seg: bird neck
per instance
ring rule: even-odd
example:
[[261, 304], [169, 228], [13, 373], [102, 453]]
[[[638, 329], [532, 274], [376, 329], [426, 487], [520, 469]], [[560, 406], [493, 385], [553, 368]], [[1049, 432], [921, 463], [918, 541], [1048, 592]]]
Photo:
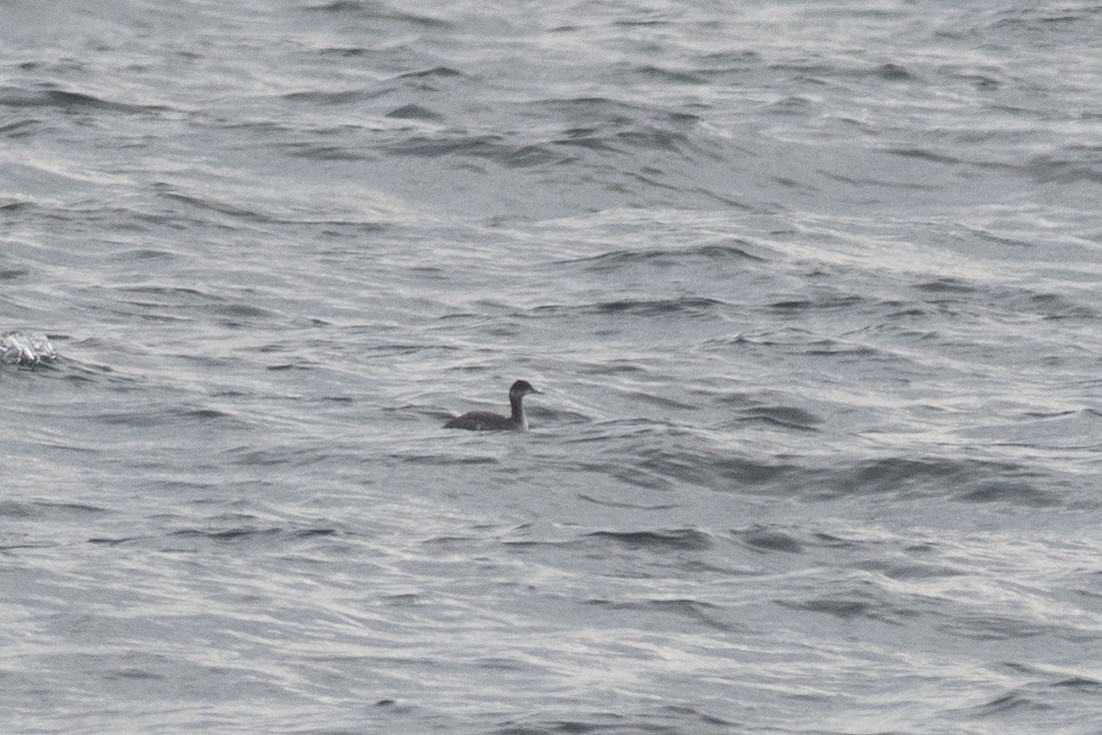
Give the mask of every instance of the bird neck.
[[523, 395], [510, 396], [511, 412], [512, 421], [520, 427], [522, 431], [527, 430], [527, 420], [524, 412], [522, 403]]

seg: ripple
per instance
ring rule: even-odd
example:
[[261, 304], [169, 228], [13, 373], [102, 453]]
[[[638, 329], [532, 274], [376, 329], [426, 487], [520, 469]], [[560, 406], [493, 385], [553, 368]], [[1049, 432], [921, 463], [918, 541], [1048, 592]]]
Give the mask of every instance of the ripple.
[[779, 552], [796, 554], [804, 552], [803, 544], [795, 537], [778, 530], [761, 527], [757, 527], [739, 532], [733, 532], [736, 538], [740, 539], [746, 546], [756, 550], [767, 552]]
[[587, 538], [610, 542], [635, 549], [646, 549], [654, 551], [670, 550], [699, 551], [711, 548], [714, 543], [710, 534], [694, 529], [674, 529], [658, 531], [599, 531], [588, 534]]

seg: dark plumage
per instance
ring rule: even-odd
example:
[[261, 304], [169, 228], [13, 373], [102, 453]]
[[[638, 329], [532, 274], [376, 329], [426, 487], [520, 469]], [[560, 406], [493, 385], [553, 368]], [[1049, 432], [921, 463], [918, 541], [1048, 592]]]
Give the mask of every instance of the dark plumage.
[[473, 411], [454, 418], [444, 424], [444, 428], [450, 428], [472, 430], [505, 430], [528, 431], [528, 422], [523, 409], [522, 398], [529, 393], [541, 393], [524, 380], [518, 380], [510, 388], [509, 395], [511, 410], [511, 417], [485, 411]]

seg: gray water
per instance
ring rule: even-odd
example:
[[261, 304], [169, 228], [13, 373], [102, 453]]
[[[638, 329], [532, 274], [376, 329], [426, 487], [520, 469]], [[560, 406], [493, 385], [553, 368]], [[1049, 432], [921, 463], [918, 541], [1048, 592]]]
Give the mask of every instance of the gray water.
[[[1102, 7], [1096, 4], [716, 2], [446, 3], [418, 6], [362, 1], [7, 3], [0, 3], [0, 331], [45, 332], [61, 355], [53, 364], [0, 366], [4, 419], [0, 424], [0, 729], [5, 733], [1012, 733], [1102, 733], [1102, 329], [1102, 225]], [[512, 380], [531, 380], [530, 434], [442, 430], [457, 412], [504, 409]]]

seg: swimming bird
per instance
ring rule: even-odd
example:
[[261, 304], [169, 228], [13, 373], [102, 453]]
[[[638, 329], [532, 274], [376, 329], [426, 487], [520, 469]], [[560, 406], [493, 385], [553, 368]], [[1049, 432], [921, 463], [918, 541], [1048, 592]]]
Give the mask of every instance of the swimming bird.
[[511, 416], [507, 417], [499, 414], [485, 411], [473, 411], [454, 418], [444, 424], [444, 428], [450, 428], [472, 430], [514, 430], [523, 432], [528, 431], [528, 422], [523, 407], [522, 400], [525, 395], [532, 393], [538, 394], [542, 392], [537, 390], [528, 382], [524, 380], [516, 380], [509, 390], [509, 397], [511, 408]]

